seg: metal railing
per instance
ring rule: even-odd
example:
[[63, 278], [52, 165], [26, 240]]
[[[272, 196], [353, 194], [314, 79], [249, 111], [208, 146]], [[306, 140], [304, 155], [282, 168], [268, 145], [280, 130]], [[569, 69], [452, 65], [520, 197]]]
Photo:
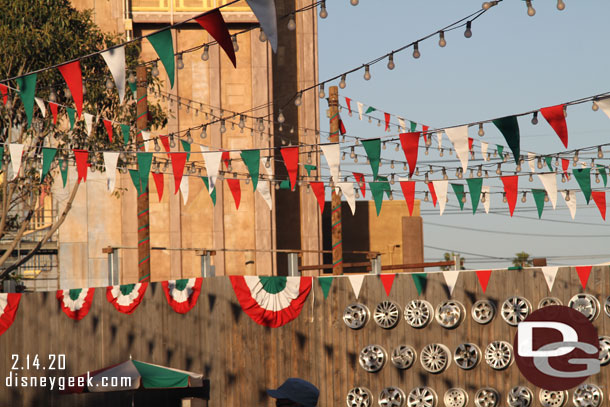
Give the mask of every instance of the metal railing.
[[[132, 12], [163, 12], [167, 13], [174, 12], [204, 12], [213, 9], [230, 2], [232, 0], [132, 0]], [[222, 9], [223, 12], [250, 12], [250, 9], [245, 1], [241, 1]]]

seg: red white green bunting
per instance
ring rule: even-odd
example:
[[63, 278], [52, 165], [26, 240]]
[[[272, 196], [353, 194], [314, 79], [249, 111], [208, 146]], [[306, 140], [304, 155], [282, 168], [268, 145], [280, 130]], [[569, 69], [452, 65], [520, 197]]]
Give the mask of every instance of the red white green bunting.
[[132, 284], [111, 286], [107, 287], [106, 298], [119, 312], [127, 314], [132, 314], [141, 302], [149, 283], [138, 283], [136, 284]]
[[88, 313], [92, 304], [95, 288], [79, 288], [81, 289], [58, 290], [55, 297], [59, 300], [62, 309], [65, 314], [72, 319], [76, 320], [80, 320], [85, 317]]
[[163, 289], [167, 300], [171, 307], [178, 313], [185, 314], [193, 308], [197, 302], [201, 289], [203, 278], [190, 278], [192, 279], [171, 280], [162, 282]]
[[5, 293], [0, 295], [0, 336], [11, 326], [14, 321], [16, 313], [17, 312], [21, 296], [21, 293]]
[[312, 277], [256, 276], [231, 276], [230, 280], [238, 300], [244, 312], [258, 324], [274, 328], [282, 326], [298, 317], [312, 287]]

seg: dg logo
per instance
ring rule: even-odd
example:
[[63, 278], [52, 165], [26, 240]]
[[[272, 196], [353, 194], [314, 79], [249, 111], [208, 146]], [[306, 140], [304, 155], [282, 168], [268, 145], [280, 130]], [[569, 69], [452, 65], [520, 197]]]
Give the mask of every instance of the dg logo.
[[597, 330], [583, 314], [569, 307], [563, 306], [550, 306], [538, 310], [529, 315], [523, 322], [519, 323], [514, 340], [514, 349], [518, 349], [515, 357], [520, 372], [532, 383], [538, 387], [548, 390], [557, 391], [567, 390], [577, 386], [593, 375], [600, 372], [599, 351], [599, 342]]

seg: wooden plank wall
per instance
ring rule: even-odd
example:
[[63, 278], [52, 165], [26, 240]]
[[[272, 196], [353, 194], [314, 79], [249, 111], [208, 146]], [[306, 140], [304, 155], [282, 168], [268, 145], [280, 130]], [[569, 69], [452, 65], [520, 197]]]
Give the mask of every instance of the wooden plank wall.
[[[512, 343], [516, 328], [508, 326], [498, 314], [490, 324], [482, 326], [474, 322], [469, 313], [475, 300], [487, 298], [500, 305], [508, 296], [523, 295], [536, 307], [540, 299], [550, 294], [539, 268], [522, 271], [493, 271], [487, 292], [483, 294], [474, 272], [461, 272], [453, 297], [466, 305], [466, 320], [455, 330], [446, 330], [435, 322], [423, 329], [412, 329], [402, 317], [395, 329], [383, 330], [371, 320], [362, 330], [352, 331], [342, 321], [343, 309], [356, 301], [347, 278], [336, 278], [326, 301], [317, 282], [298, 319], [281, 328], [271, 329], [256, 325], [240, 308], [227, 277], [205, 279], [198, 305], [186, 315], [177, 314], [167, 304], [160, 284], [152, 284], [139, 308], [131, 315], [120, 314], [106, 301], [104, 289], [97, 289], [91, 311], [83, 320], [75, 322], [63, 314], [53, 293], [35, 293], [23, 295], [15, 323], [0, 339], [0, 347], [3, 355], [0, 359], [0, 405], [21, 406], [100, 406], [131, 405], [129, 397], [122, 395], [59, 395], [43, 389], [6, 388], [4, 380], [11, 368], [11, 354], [38, 355], [44, 361], [48, 354], [66, 354], [66, 370], [56, 374], [66, 376], [79, 374], [126, 360], [131, 356], [135, 359], [204, 373], [211, 381], [211, 406], [273, 406], [265, 393], [266, 388], [277, 387], [286, 377], [300, 377], [315, 383], [321, 390], [320, 406], [344, 406], [347, 392], [354, 386], [365, 386], [373, 392], [376, 406], [379, 393], [385, 386], [398, 386], [407, 393], [416, 386], [427, 385], [437, 392], [440, 407], [445, 390], [460, 386], [467, 391], [473, 404], [474, 395], [479, 388], [489, 386], [496, 388], [504, 401], [510, 387], [524, 384], [533, 390], [537, 405], [538, 392], [519, 374], [516, 364], [504, 371], [494, 371], [483, 361], [471, 371], [462, 371], [454, 363], [443, 373], [436, 375], [425, 373], [419, 362], [419, 351], [429, 343], [443, 343], [453, 351], [462, 341], [478, 344], [482, 352], [492, 340], [505, 340]], [[368, 373], [359, 366], [358, 357], [362, 348], [369, 344], [382, 345], [390, 355], [393, 348], [402, 343], [410, 344], [418, 352], [418, 360], [409, 370], [401, 371], [388, 362], [379, 373]], [[366, 277], [359, 300], [373, 312], [377, 303], [387, 299], [397, 302], [401, 307], [418, 296], [410, 275], [398, 275], [388, 298], [377, 276]], [[582, 291], [576, 271], [568, 267], [560, 269], [552, 294], [566, 304], [573, 295]], [[594, 267], [586, 289], [603, 303], [610, 294], [609, 267]], [[429, 274], [426, 292], [421, 297], [436, 306], [449, 297], [441, 274]], [[604, 405], [608, 405], [610, 365], [589, 381], [601, 386], [604, 392]], [[595, 322], [600, 335], [610, 335], [610, 318], [602, 312]], [[157, 397], [146, 402], [146, 406], [169, 405], [166, 400]], [[19, 371], [23, 375], [40, 376], [45, 372]]]

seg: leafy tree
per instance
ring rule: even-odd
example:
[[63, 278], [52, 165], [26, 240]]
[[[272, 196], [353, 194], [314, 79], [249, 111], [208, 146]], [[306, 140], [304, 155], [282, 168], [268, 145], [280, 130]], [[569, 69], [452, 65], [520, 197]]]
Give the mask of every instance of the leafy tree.
[[[445, 252], [447, 253], [444, 253], [444, 261], [453, 261], [455, 258], [455, 256], [459, 256], [459, 253], [450, 252], [452, 253]], [[464, 263], [465, 265], [465, 260], [464, 258], [460, 256], [460, 270], [465, 270]], [[441, 266], [440, 269], [444, 271], [453, 269], [454, 266]]]
[[531, 267], [533, 264], [529, 254], [523, 251], [519, 253], [516, 253], [514, 259], [513, 257], [512, 262], [513, 266], [525, 268], [526, 267]]
[[[0, 142], [7, 147], [9, 143], [19, 143], [25, 146], [20, 172], [12, 180], [8, 175], [9, 160], [6, 152], [0, 166], [0, 239], [3, 245], [0, 257], [0, 280], [7, 278], [11, 272], [34, 255], [59, 227], [65, 219], [80, 185], [75, 183], [57, 218], [31, 251], [12, 264], [7, 262], [32, 221], [42, 190], [48, 189], [58, 176], [59, 161], [73, 162], [72, 148], [89, 150], [90, 171], [104, 171], [102, 150], [135, 150], [135, 145], [124, 146], [120, 137], [115, 137], [113, 144], [109, 142], [102, 123], [98, 121], [89, 138], [83, 121], [78, 122], [72, 131], [63, 119], [54, 126], [50, 112], [45, 119], [35, 106], [32, 126], [28, 128], [23, 104], [16, 91], [16, 80], [6, 80], [99, 51], [121, 42], [119, 37], [103, 33], [92, 21], [90, 11], [77, 11], [68, 0], [0, 0], [0, 82], [10, 87], [7, 105], [0, 103]], [[129, 99], [120, 104], [117, 92], [112, 86], [111, 75], [102, 57], [96, 55], [81, 60], [85, 94], [83, 111], [125, 124], [135, 125], [136, 105], [128, 89]], [[62, 77], [56, 68], [38, 72], [36, 96], [45, 100], [56, 100], [57, 104], [74, 107], [74, 103]], [[41, 184], [39, 173], [42, 163], [42, 146], [57, 148], [57, 156], [50, 172]], [[159, 105], [149, 103], [149, 127], [153, 128], [165, 125], [166, 119]], [[139, 47], [135, 42], [126, 46], [126, 61], [128, 70], [132, 72], [138, 63]], [[122, 153], [118, 166], [125, 167], [136, 161]], [[152, 90], [159, 90], [159, 81], [148, 72], [148, 82]]]

